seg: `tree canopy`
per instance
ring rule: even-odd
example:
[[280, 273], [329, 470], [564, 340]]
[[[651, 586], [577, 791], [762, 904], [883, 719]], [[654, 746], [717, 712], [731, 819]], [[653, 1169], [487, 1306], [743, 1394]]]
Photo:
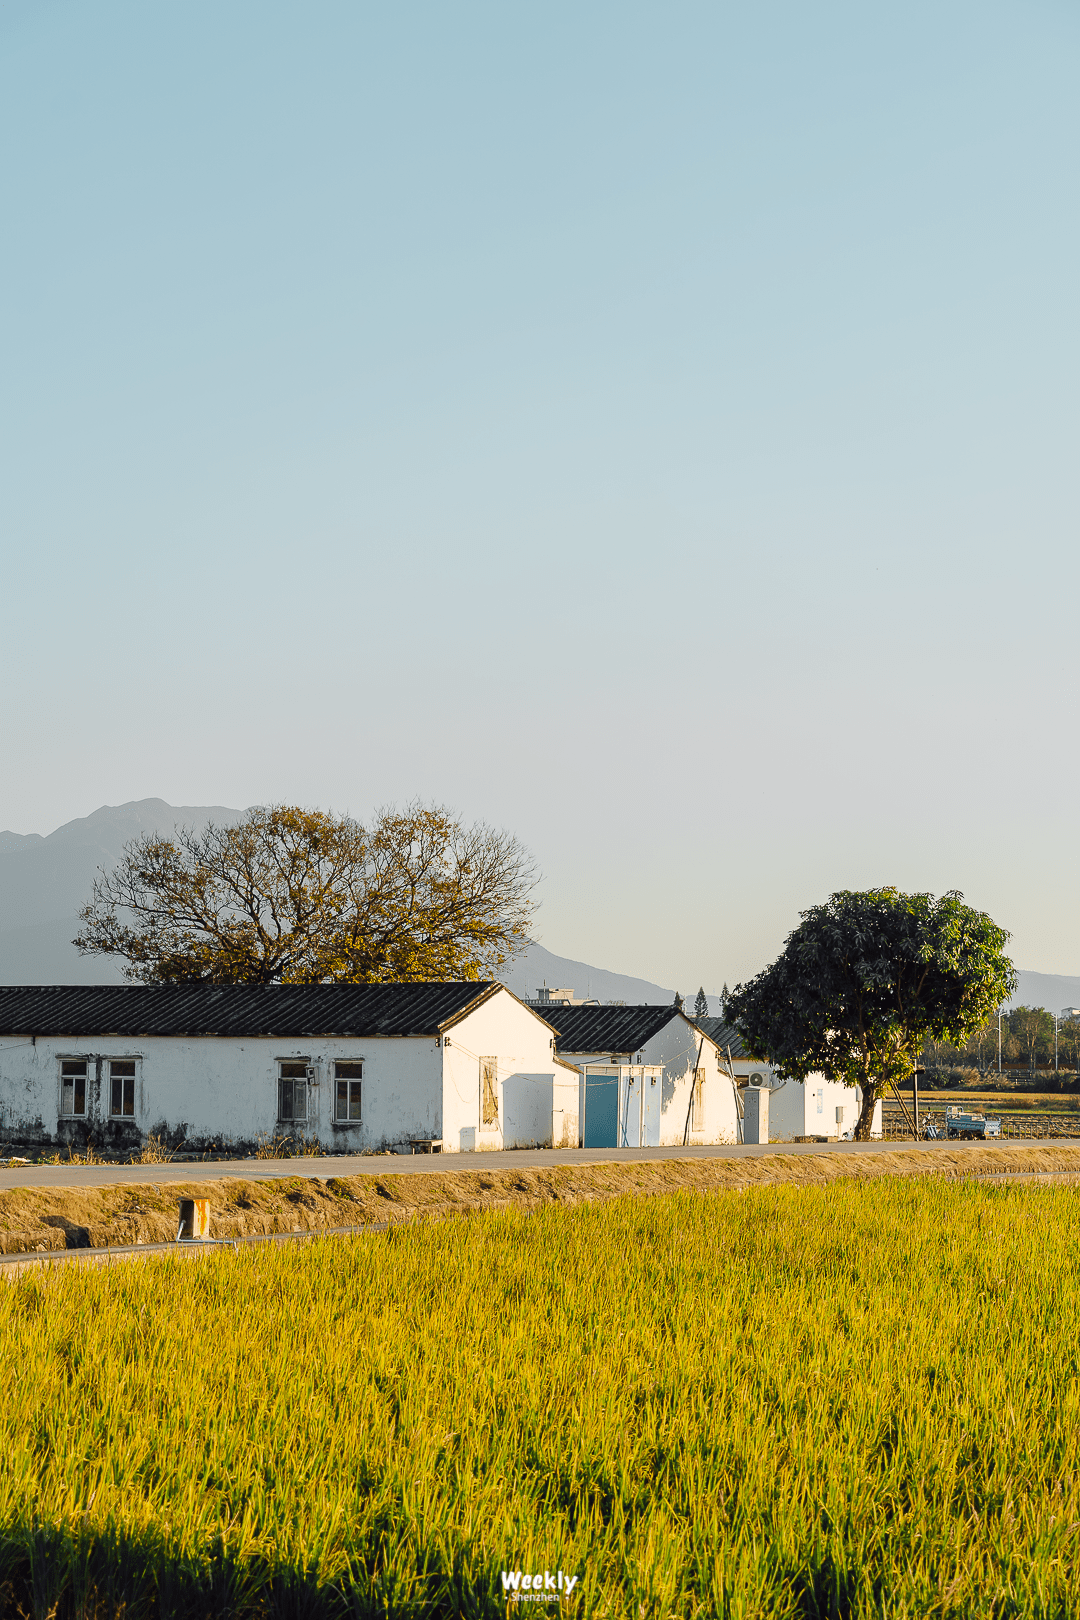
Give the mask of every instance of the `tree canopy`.
[[856, 1137], [869, 1137], [875, 1103], [887, 1087], [911, 1075], [925, 1039], [960, 1043], [981, 1026], [1015, 989], [1015, 971], [1003, 951], [1009, 937], [990, 917], [967, 906], [957, 891], [936, 898], [885, 888], [863, 892], [843, 891], [804, 912], [777, 960], [747, 984], [737, 986], [726, 1003], [726, 1015], [751, 1049], [771, 1060], [781, 1077], [802, 1081], [815, 1073], [863, 1089]]
[[699, 987], [699, 990], [695, 999], [695, 1018], [701, 1018], [708, 1015], [708, 999], [703, 987]]
[[1045, 1008], [1026, 1005], [1019, 1005], [1011, 1010], [1006, 1023], [1011, 1036], [1017, 1037], [1028, 1060], [1030, 1068], [1033, 1072], [1041, 1055], [1052, 1058], [1054, 1040], [1054, 1018]]
[[527, 945], [536, 873], [529, 856], [512, 835], [478, 824], [468, 827], [443, 807], [414, 804], [380, 811], [369, 829], [347, 816], [280, 805], [251, 809], [234, 826], [210, 825], [200, 832], [182, 828], [172, 839], [148, 835], [129, 843], [119, 864], [95, 882], [92, 901], [80, 912], [81, 930], [74, 942], [82, 953], [121, 957], [127, 978], [142, 982], [290, 983], [473, 980], [491, 975]]
[[1073, 1066], [1076, 1070], [1080, 1072], [1080, 1017], [1073, 1016], [1062, 1020], [1059, 1031], [1061, 1049], [1063, 1054], [1071, 1053]]
[[1060, 1018], [1046, 1008], [1021, 1004], [1000, 1011], [960, 1044], [927, 1040], [922, 1053], [923, 1065], [935, 1072], [938, 1083], [955, 1083], [963, 1078], [965, 1068], [985, 1075], [997, 1069], [999, 1036], [1003, 1073], [1016, 1082], [1018, 1065], [1023, 1061], [1032, 1079], [1038, 1071], [1057, 1071], [1062, 1080], [1074, 1080], [1080, 1065], [1080, 1017], [1066, 1015], [1070, 1009], [1064, 1010]]

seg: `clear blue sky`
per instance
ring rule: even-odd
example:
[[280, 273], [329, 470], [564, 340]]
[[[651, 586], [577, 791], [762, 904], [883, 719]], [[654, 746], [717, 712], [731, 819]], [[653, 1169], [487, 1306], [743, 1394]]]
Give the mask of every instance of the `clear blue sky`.
[[1059, 3], [576, 4], [138, 3], [7, 0], [0, 10], [0, 520], [4, 581], [2, 826], [43, 832], [102, 803], [158, 795], [177, 803], [296, 801], [356, 812], [418, 794], [517, 831], [546, 872], [539, 935], [552, 950], [690, 989], [742, 978], [772, 958], [802, 907], [841, 887], [957, 888], [1011, 929], [1023, 967], [1077, 973], [1078, 583], [1080, 12]]

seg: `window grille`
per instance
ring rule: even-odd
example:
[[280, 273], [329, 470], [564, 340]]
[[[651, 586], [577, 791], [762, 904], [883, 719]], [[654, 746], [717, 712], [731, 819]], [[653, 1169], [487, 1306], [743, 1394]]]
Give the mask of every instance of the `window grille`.
[[86, 1111], [86, 1092], [87, 1064], [86, 1060], [61, 1060], [61, 1116], [84, 1116]]
[[307, 1059], [292, 1061], [279, 1062], [279, 1101], [278, 1118], [281, 1123], [302, 1122], [307, 1120]]
[[133, 1059], [111, 1060], [109, 1065], [111, 1086], [110, 1103], [110, 1117], [133, 1117], [135, 1112], [135, 1083], [136, 1065]]
[[362, 1061], [337, 1061], [335, 1065], [335, 1117], [336, 1121], [357, 1122], [362, 1119], [361, 1102], [363, 1066]]

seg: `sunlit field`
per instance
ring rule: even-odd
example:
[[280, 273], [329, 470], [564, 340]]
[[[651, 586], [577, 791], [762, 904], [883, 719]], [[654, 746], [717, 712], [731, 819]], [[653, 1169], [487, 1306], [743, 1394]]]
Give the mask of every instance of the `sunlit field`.
[[35, 1616], [432, 1616], [551, 1612], [617, 1616], [1080, 1615], [1080, 1307], [1076, 1296], [1080, 1193], [1070, 1188], [988, 1187], [901, 1181], [616, 1200], [601, 1206], [487, 1214], [372, 1236], [98, 1266], [69, 1265], [0, 1285], [3, 1445], [0, 1454], [0, 1612]]

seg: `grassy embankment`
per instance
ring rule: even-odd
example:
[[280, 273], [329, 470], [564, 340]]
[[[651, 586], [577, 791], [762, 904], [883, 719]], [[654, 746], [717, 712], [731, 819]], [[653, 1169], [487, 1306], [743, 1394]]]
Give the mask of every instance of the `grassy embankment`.
[[624, 1199], [580, 1207], [496, 1212], [372, 1236], [113, 1267], [35, 1271], [0, 1293], [0, 1610], [45, 1616], [474, 1615], [506, 1614], [500, 1570], [564, 1571], [580, 1578], [566, 1611], [582, 1616], [1061, 1616], [1080, 1613], [1078, 1189], [887, 1179]]
[[1080, 1147], [1009, 1147], [960, 1144], [926, 1153], [910, 1149], [864, 1155], [844, 1151], [812, 1155], [767, 1154], [755, 1159], [707, 1158], [571, 1165], [487, 1171], [471, 1162], [469, 1168], [321, 1179], [306, 1175], [263, 1181], [227, 1178], [163, 1183], [119, 1182], [104, 1186], [18, 1187], [0, 1190], [0, 1255], [166, 1242], [176, 1238], [178, 1200], [182, 1197], [208, 1197], [212, 1208], [212, 1236], [234, 1238], [270, 1233], [313, 1232], [515, 1207], [532, 1209], [552, 1204], [571, 1205], [639, 1193], [662, 1195], [680, 1190], [717, 1191], [787, 1182], [817, 1185], [838, 1180], [873, 1180], [901, 1175], [959, 1175], [1003, 1171], [1080, 1173]]

